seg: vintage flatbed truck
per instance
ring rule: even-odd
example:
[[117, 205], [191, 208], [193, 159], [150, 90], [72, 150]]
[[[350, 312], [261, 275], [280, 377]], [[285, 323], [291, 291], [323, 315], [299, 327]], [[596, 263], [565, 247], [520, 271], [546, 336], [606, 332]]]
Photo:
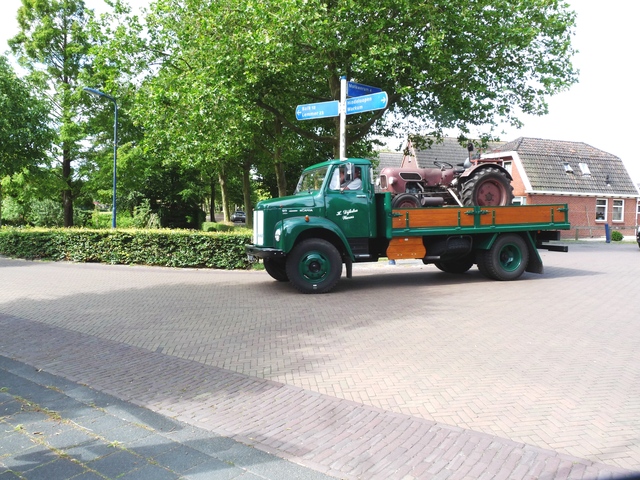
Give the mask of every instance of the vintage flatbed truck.
[[[543, 273], [543, 265], [537, 249], [568, 251], [566, 246], [547, 243], [561, 238], [559, 230], [570, 229], [567, 204], [490, 206], [443, 206], [416, 208], [392, 208], [390, 193], [376, 193], [372, 163], [365, 159], [329, 160], [304, 169], [293, 195], [259, 202], [254, 210], [253, 243], [245, 247], [250, 260], [262, 259], [267, 272], [277, 281], [289, 281], [299, 291], [305, 293], [326, 293], [335, 287], [341, 277], [344, 263], [347, 277], [351, 279], [353, 262], [374, 262], [386, 256], [389, 260], [406, 259], [421, 259], [425, 264], [432, 263], [443, 272], [464, 273], [475, 264], [485, 277], [497, 280], [515, 280], [525, 272]], [[340, 184], [340, 170], [346, 173], [347, 178], [361, 177], [361, 184], [352, 189]]]

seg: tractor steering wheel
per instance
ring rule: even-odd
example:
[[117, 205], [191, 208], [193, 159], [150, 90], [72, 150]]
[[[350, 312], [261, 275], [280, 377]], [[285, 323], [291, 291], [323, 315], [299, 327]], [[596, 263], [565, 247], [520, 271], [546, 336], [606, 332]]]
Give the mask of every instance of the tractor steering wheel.
[[433, 163], [442, 170], [447, 169], [445, 168], [452, 169], [453, 169], [453, 165], [447, 162], [435, 161]]

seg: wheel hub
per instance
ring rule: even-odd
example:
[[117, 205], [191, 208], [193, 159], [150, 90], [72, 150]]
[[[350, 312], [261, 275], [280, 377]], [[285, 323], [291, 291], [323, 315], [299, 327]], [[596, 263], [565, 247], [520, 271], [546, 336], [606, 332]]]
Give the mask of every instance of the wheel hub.
[[316, 281], [326, 276], [330, 268], [330, 264], [326, 258], [318, 252], [310, 252], [300, 262], [299, 269], [302, 276], [309, 281]]

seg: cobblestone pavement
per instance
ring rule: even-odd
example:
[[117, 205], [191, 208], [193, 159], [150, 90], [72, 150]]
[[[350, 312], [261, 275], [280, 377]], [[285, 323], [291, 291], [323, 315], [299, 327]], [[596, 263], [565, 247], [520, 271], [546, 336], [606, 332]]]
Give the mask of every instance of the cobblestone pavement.
[[168, 418], [114, 397], [0, 356], [0, 479], [53, 480], [127, 479], [134, 480], [247, 480], [293, 478], [303, 480], [331, 480], [327, 476], [202, 429]]
[[640, 253], [636, 244], [571, 244], [569, 253], [541, 252], [546, 270], [544, 275], [525, 274], [521, 280], [507, 283], [484, 280], [475, 269], [460, 277], [414, 262], [354, 266], [354, 279], [344, 279], [330, 295], [302, 295], [263, 272], [235, 272], [0, 260], [0, 354], [106, 393], [324, 473], [341, 478], [590, 478], [609, 475], [618, 476], [640, 469], [640, 299], [637, 282]]

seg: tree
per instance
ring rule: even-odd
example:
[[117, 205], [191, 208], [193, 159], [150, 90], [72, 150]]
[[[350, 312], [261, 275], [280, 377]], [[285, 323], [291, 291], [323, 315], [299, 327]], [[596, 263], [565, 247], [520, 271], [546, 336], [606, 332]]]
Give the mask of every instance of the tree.
[[18, 12], [19, 33], [8, 43], [22, 66], [28, 70], [30, 79], [39, 87], [42, 92], [50, 95], [53, 107], [52, 121], [57, 125], [56, 154], [60, 157], [62, 188], [62, 200], [64, 215], [64, 226], [73, 226], [73, 200], [78, 194], [81, 183], [74, 175], [73, 162], [79, 158], [80, 153], [79, 140], [84, 136], [79, 116], [83, 103], [82, 95], [78, 90], [77, 80], [81, 71], [87, 66], [90, 41], [87, 34], [87, 18], [83, 0], [23, 0]]
[[[470, 126], [495, 125], [500, 121], [519, 123], [516, 110], [543, 115], [547, 110], [546, 97], [567, 88], [576, 82], [576, 73], [571, 64], [573, 52], [570, 41], [576, 17], [562, 0], [500, 0], [416, 2], [412, 0], [339, 1], [331, 0], [186, 0], [192, 14], [198, 16], [199, 27], [190, 33], [199, 39], [201, 53], [208, 57], [210, 75], [218, 81], [218, 89], [240, 93], [248, 100], [271, 114], [304, 138], [331, 144], [336, 155], [339, 143], [337, 119], [312, 122], [294, 122], [293, 115], [295, 104], [339, 99], [340, 76], [379, 87], [389, 94], [389, 108], [399, 119], [412, 119], [423, 128], [438, 133], [445, 128], [457, 128], [466, 133]], [[348, 145], [383, 127], [380, 121], [384, 111], [348, 117]]]
[[[47, 159], [52, 139], [52, 130], [48, 122], [49, 106], [46, 102], [34, 96], [26, 82], [18, 78], [5, 57], [0, 55], [0, 111], [4, 113], [0, 117], [0, 173], [0, 182], [5, 177], [9, 177], [21, 173], [24, 169], [33, 170]], [[2, 188], [0, 183], [0, 225], [2, 221], [1, 209], [2, 203]]]

